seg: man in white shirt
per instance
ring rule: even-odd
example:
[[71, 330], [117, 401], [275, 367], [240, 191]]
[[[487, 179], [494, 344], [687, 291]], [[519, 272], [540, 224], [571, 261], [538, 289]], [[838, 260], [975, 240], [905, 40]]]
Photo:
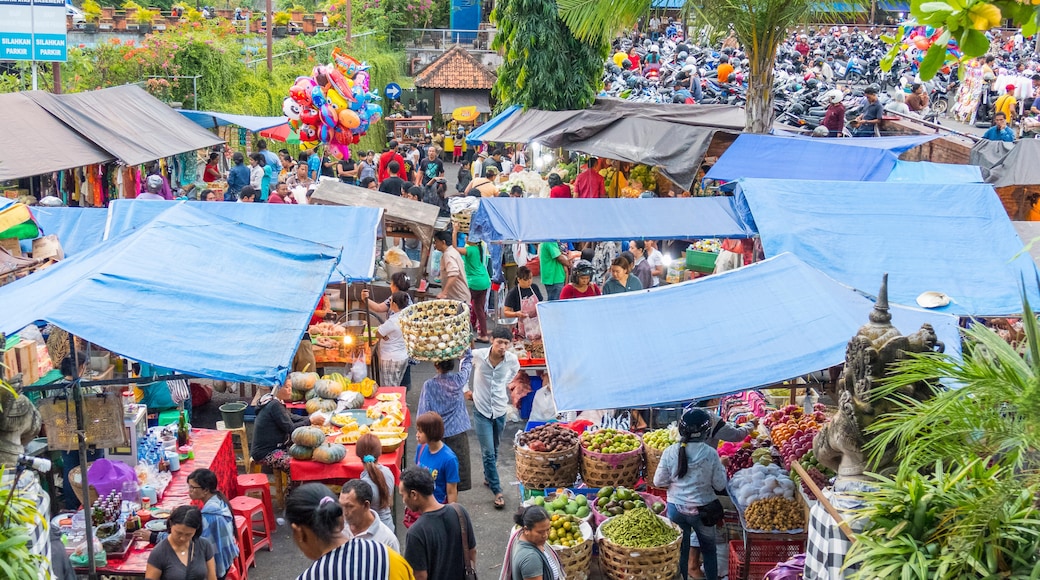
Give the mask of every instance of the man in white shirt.
[[491, 347], [472, 351], [473, 369], [472, 399], [474, 408], [473, 423], [481, 449], [485, 483], [495, 495], [494, 505], [497, 510], [505, 507], [504, 499], [497, 469], [498, 450], [507, 412], [510, 405], [508, 389], [508, 385], [520, 370], [519, 360], [514, 353], [507, 351], [513, 339], [510, 330], [504, 327], [499, 327], [492, 330]]
[[395, 534], [384, 524], [380, 520], [377, 513], [371, 507], [373, 497], [372, 488], [364, 480], [354, 479], [344, 483], [339, 496], [339, 502], [344, 511], [344, 515], [347, 525], [343, 532], [353, 538], [359, 538], [371, 540], [385, 545], [400, 553], [400, 544]]
[[652, 240], [646, 240], [647, 261], [651, 268], [652, 280], [652, 287], [656, 287], [660, 285], [661, 281], [666, 275], [666, 271], [662, 252], [657, 248], [656, 241]]

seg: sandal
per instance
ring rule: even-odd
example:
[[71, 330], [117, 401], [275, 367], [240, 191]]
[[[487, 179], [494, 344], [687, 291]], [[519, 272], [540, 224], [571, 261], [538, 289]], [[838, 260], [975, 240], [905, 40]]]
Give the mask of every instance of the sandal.
[[494, 500], [494, 505], [495, 509], [503, 509], [505, 506], [504, 496], [500, 493], [501, 494], [497, 494]]

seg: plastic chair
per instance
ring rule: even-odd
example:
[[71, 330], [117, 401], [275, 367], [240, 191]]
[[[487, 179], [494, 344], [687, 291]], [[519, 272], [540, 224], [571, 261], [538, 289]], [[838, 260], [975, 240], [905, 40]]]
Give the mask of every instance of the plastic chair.
[[275, 520], [272, 503], [272, 499], [268, 477], [264, 474], [253, 474], [248, 473], [236, 476], [240, 495], [260, 494], [259, 498], [263, 503], [269, 519], [273, 521]]
[[[253, 497], [241, 495], [229, 500], [234, 515], [243, 517], [245, 526], [249, 527], [252, 535], [251, 546], [253, 553], [261, 548], [266, 547], [268, 551], [272, 551], [273, 547], [272, 535], [275, 528], [275, 521], [270, 518], [261, 500]], [[261, 518], [261, 522], [257, 522], [255, 518], [258, 514]], [[262, 526], [260, 530], [256, 527], [258, 523]]]
[[226, 427], [224, 421], [217, 421], [216, 426], [217, 430], [231, 432], [233, 436], [238, 435], [242, 454], [242, 459], [236, 459], [236, 464], [243, 466], [246, 473], [252, 473], [252, 461], [250, 453], [247, 434], [245, 426], [231, 429]]
[[235, 521], [236, 537], [238, 544], [240, 553], [236, 559], [237, 568], [241, 576], [242, 580], [247, 580], [249, 567], [255, 567], [255, 554], [252, 543], [252, 530], [245, 517], [241, 516], [235, 516]]

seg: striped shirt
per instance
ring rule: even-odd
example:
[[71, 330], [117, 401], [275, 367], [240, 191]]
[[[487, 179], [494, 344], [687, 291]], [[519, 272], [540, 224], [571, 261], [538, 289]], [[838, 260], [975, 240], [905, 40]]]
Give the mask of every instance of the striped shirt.
[[444, 437], [449, 437], [469, 431], [471, 427], [471, 422], [466, 407], [463, 391], [468, 383], [472, 368], [472, 351], [468, 349], [461, 360], [458, 371], [438, 374], [424, 383], [417, 409], [417, 416], [429, 411], [437, 412], [442, 417], [444, 424]]
[[414, 577], [410, 566], [401, 555], [382, 544], [367, 539], [353, 539], [317, 559], [307, 570], [297, 577], [297, 580], [392, 580], [405, 579]]

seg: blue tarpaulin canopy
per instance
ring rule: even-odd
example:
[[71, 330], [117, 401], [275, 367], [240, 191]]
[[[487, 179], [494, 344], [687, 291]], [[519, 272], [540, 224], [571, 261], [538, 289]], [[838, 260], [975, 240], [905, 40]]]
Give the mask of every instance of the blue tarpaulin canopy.
[[914, 162], [897, 160], [891, 172], [886, 181], [891, 182], [908, 182], [938, 184], [977, 183], [984, 183], [980, 166], [973, 165], [963, 165], [927, 162]]
[[483, 198], [471, 221], [471, 235], [474, 239], [492, 242], [590, 241], [645, 239], [688, 239], [702, 237], [744, 238], [754, 234], [738, 217], [732, 197], [701, 197], [695, 198], [617, 199], [553, 199]]
[[477, 145], [482, 143], [483, 135], [500, 124], [505, 120], [522, 110], [518, 105], [511, 105], [500, 113], [496, 115], [469, 133], [466, 137], [466, 142], [471, 145]]
[[39, 319], [130, 358], [185, 373], [216, 379], [274, 385], [283, 381], [299, 342], [339, 255], [338, 249], [244, 225], [182, 205], [163, 205], [169, 210], [142, 227], [1, 288], [0, 303], [18, 307], [0, 309], [0, 332], [12, 333]]
[[[538, 310], [554, 399], [559, 411], [637, 407], [704, 398], [777, 383], [843, 362], [847, 342], [867, 320], [874, 303], [858, 292], [835, 281], [788, 253], [759, 263], [692, 282], [648, 290], [593, 298], [539, 303]], [[893, 324], [906, 335], [917, 331], [923, 322], [930, 322], [948, 352], [959, 353], [958, 317], [903, 307], [892, 306]], [[631, 357], [633, 352], [652, 353], [652, 360], [638, 362]], [[880, 287], [881, 275], [871, 285]]]
[[[360, 281], [372, 279], [376, 254], [376, 238], [382, 223], [382, 208], [324, 206], [198, 202], [179, 202], [196, 209], [238, 222], [285, 235], [304, 239], [342, 249], [342, 255], [333, 274], [333, 281]], [[146, 224], [171, 206], [168, 202], [141, 200], [114, 200], [109, 206], [106, 240]]]
[[651, 9], [659, 10], [663, 9], [668, 10], [681, 10], [685, 4], [685, 0], [652, 0], [651, 5]]
[[244, 128], [250, 131], [255, 132], [285, 124], [289, 119], [284, 116], [275, 116], [271, 117], [242, 115], [210, 111], [202, 111], [178, 109], [179, 113], [201, 126], [208, 129], [213, 129], [221, 126], [234, 125]]
[[952, 301], [940, 311], [963, 315], [1008, 315], [1022, 312], [1020, 288], [1023, 280], [1031, 302], [1040, 305], [1036, 268], [1028, 254], [1019, 254], [1023, 247], [993, 187], [987, 184], [932, 185], [912, 188], [896, 183], [840, 182], [746, 179], [737, 182], [737, 205], [745, 221], [758, 229], [767, 257], [788, 251], [840, 282], [856, 288], [871, 288], [884, 273], [889, 273], [891, 300], [910, 305], [925, 291], [944, 292]]
[[892, 12], [904, 12], [902, 13], [910, 12], [910, 2], [903, 0], [881, 0], [877, 3], [880, 10]]
[[705, 179], [728, 181], [744, 178], [802, 179], [857, 181], [884, 181], [890, 174], [899, 154], [935, 138], [931, 136], [862, 138], [850, 139], [828, 139], [750, 134], [741, 134], [706, 174]]
[[[87, 208], [34, 206], [30, 209], [41, 230], [41, 235], [56, 235], [67, 258], [89, 249], [101, 242], [107, 217], [107, 210], [103, 208]], [[26, 252], [31, 251], [32, 241], [23, 240], [22, 249]]]

